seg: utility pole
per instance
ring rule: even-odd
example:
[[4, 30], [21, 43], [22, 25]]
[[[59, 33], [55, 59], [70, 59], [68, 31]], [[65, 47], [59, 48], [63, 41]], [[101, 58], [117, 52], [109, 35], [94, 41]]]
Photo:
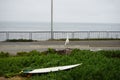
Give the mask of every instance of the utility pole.
[[54, 39], [53, 28], [53, 0], [51, 0], [51, 39]]

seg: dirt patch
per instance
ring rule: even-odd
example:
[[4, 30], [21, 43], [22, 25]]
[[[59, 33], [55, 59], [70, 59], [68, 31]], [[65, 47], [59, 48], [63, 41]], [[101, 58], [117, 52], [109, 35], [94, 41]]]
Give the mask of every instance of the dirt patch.
[[25, 78], [17, 76], [13, 77], [6, 80], [25, 80]]
[[25, 80], [25, 78], [17, 76], [9, 78], [1, 77], [0, 76], [0, 80]]
[[4, 77], [0, 77], [0, 80], [9, 80]]
[[59, 54], [65, 55], [63, 54], [71, 54], [72, 50], [73, 49], [67, 48], [65, 49], [61, 50], [57, 50], [55, 51]]
[[58, 50], [60, 49], [54, 49], [50, 48], [46, 51], [43, 51], [42, 54], [43, 54], [56, 53], [62, 55], [67, 55], [71, 54], [71, 53], [73, 49], [69, 48]]

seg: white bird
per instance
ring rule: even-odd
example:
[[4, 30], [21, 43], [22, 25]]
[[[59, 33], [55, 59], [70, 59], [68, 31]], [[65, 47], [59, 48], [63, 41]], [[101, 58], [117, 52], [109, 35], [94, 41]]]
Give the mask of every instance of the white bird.
[[68, 43], [69, 45], [69, 38], [67, 33], [67, 37], [65, 43], [65, 47]]

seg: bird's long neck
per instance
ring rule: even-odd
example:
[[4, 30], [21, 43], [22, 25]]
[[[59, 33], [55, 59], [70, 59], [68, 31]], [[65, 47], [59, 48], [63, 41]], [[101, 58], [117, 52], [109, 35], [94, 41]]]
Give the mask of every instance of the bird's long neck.
[[69, 39], [68, 33], [67, 35], [67, 39]]

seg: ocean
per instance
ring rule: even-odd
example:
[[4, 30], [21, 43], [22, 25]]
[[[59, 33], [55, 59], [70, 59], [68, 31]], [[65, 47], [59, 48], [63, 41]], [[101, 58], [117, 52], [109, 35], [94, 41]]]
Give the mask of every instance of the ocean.
[[[91, 38], [120, 38], [120, 24], [114, 24], [92, 23], [54, 23], [53, 27], [53, 31], [56, 31], [56, 34], [55, 32], [54, 35], [54, 39], [66, 38], [67, 34], [69, 35], [69, 38], [78, 38], [82, 39]], [[51, 24], [49, 23], [31, 23], [15, 22], [17, 23], [13, 22], [0, 22], [0, 41], [3, 41], [7, 39], [25, 39], [42, 40], [47, 40], [51, 38], [51, 33], [49, 32], [39, 32], [42, 31], [50, 31], [51, 29]], [[5, 31], [11, 31], [13, 32], [8, 34], [4, 32]], [[102, 32], [93, 32], [89, 33], [89, 31], [104, 31]], [[29, 31], [34, 31], [30, 35]], [[58, 32], [57, 31], [66, 31], [66, 32]], [[112, 31], [117, 31], [115, 32], [110, 32]], [[26, 32], [23, 31], [28, 31], [28, 33]], [[70, 31], [72, 32], [67, 32], [68, 31]], [[20, 32], [21, 30], [22, 32], [22, 33]], [[75, 32], [78, 31], [80, 32]], [[84, 31], [86, 32], [83, 32]]]
[[[108, 23], [110, 24], [106, 23], [54, 23], [53, 28], [54, 31], [120, 31], [120, 24], [116, 24]], [[26, 22], [0, 22], [0, 31], [50, 31], [51, 29], [51, 24], [49, 23], [45, 23], [45, 22], [43, 23], [39, 22], [41, 23], [36, 22], [36, 23], [34, 22], [30, 22], [32, 23], [28, 22], [24, 23]]]

